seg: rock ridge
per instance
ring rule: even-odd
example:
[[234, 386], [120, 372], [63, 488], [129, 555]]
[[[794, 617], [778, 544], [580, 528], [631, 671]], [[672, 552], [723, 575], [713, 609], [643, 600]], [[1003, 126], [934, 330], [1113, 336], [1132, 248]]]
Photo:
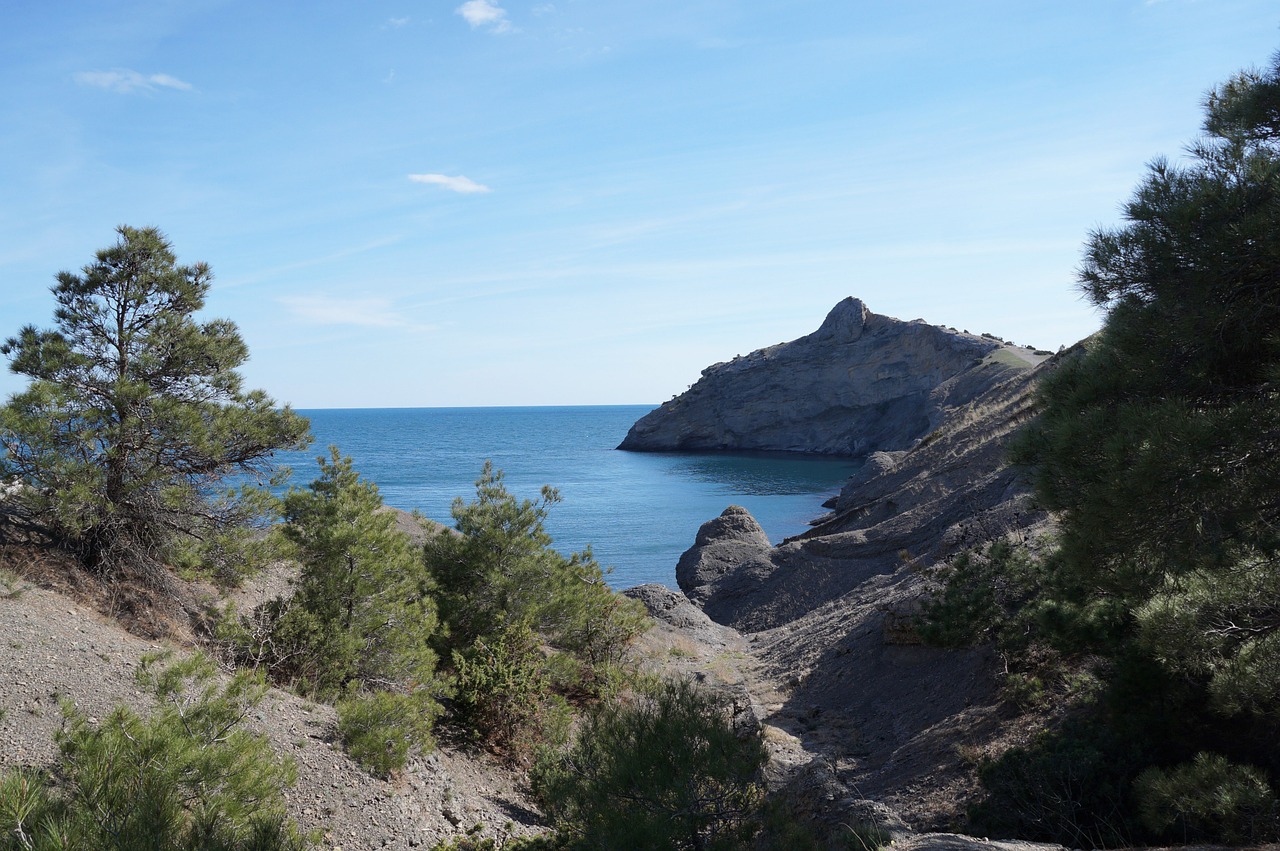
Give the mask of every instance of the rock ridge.
[[938, 426], [948, 411], [1010, 370], [1026, 369], [1038, 360], [1030, 351], [1012, 346], [988, 335], [975, 335], [914, 320], [909, 322], [871, 312], [860, 299], [849, 297], [836, 304], [816, 331], [790, 342], [777, 344], [706, 368], [693, 387], [636, 421], [618, 448], [636, 451], [785, 451], [853, 457], [876, 451], [905, 450]]
[[[1019, 741], [1024, 732], [1004, 709], [999, 662], [990, 648], [947, 650], [920, 645], [914, 617], [933, 588], [935, 570], [962, 552], [1004, 537], [1034, 548], [1052, 528], [1051, 519], [1033, 504], [1027, 479], [1005, 459], [1009, 441], [1034, 413], [1035, 389], [1041, 378], [1071, 353], [1052, 357], [998, 342], [978, 364], [945, 378], [926, 394], [937, 416], [928, 431], [905, 447], [877, 446], [811, 529], [773, 547], [758, 538], [751, 513], [735, 505], [704, 524], [678, 564], [677, 581], [685, 596], [714, 622], [738, 631], [747, 641], [745, 688], [751, 689], [775, 764], [795, 766], [804, 801], [825, 801], [808, 818], [849, 820], [867, 798], [885, 805], [915, 831], [954, 830], [977, 791], [973, 765], [962, 754], [996, 754]], [[848, 339], [855, 333], [844, 310], [817, 331]], [[938, 847], [958, 849], [985, 845], [969, 837], [938, 837]], [[866, 339], [874, 322], [867, 313], [859, 339]], [[914, 848], [934, 847], [916, 834]]]

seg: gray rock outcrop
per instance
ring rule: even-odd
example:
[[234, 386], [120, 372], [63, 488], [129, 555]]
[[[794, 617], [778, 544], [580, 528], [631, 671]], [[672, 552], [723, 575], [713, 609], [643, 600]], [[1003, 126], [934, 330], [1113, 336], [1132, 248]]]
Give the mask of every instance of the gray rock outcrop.
[[[926, 391], [924, 405], [938, 415], [927, 431], [899, 449], [892, 442], [871, 447], [863, 466], [827, 505], [832, 510], [807, 532], [770, 547], [748, 512], [735, 505], [704, 525], [677, 568], [679, 587], [713, 621], [737, 629], [750, 648], [740, 667], [780, 774], [797, 778], [792, 790], [797, 816], [819, 825], [858, 822], [896, 835], [902, 827], [888, 816], [895, 813], [917, 830], [941, 830], [956, 824], [977, 789], [972, 767], [960, 754], [998, 752], [1019, 734], [1006, 731], [998, 662], [990, 648], [947, 650], [921, 646], [913, 617], [931, 589], [931, 574], [959, 553], [999, 538], [1015, 538], [1033, 547], [1052, 523], [1031, 501], [1029, 482], [1005, 461], [1009, 441], [1034, 412], [1034, 390], [1041, 376], [1058, 362], [1005, 343]], [[969, 838], [941, 837], [938, 847], [976, 850], [987, 846]], [[887, 813], [862, 813], [867, 798], [891, 808]], [[827, 783], [823, 767], [828, 765], [838, 783]]]
[[955, 400], [937, 390], [963, 374], [977, 373], [993, 363], [991, 355], [1009, 347], [994, 338], [972, 335], [916, 321], [907, 322], [870, 312], [861, 300], [849, 297], [835, 306], [815, 333], [705, 368], [700, 379], [688, 390], [637, 421], [618, 448], [626, 450], [651, 451], [690, 450], [770, 450], [853, 456], [877, 450], [904, 450], [936, 427]]
[[740, 506], [730, 505], [720, 516], [702, 524], [696, 536], [694, 545], [682, 555], [676, 567], [676, 580], [681, 590], [694, 602], [703, 603], [712, 591], [717, 581], [732, 569], [740, 569], [746, 564], [755, 560], [767, 565], [772, 546], [766, 534], [748, 510]]
[[683, 594], [658, 584], [645, 584], [624, 590], [623, 594], [642, 603], [654, 621], [668, 625], [699, 645], [722, 650], [727, 647], [736, 649], [743, 643], [740, 635], [731, 628], [714, 622]]

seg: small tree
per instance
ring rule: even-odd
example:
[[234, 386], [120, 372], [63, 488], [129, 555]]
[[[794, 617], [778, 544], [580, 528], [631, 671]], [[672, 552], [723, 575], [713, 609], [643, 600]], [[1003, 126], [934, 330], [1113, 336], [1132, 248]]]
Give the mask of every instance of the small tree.
[[592, 664], [616, 663], [627, 643], [648, 626], [641, 605], [616, 595], [605, 582], [604, 572], [588, 551], [565, 557], [552, 547], [552, 539], [543, 526], [551, 507], [561, 499], [555, 488], [543, 487], [539, 501], [519, 500], [506, 490], [502, 474], [486, 461], [477, 484], [476, 501], [455, 500], [452, 509], [457, 535], [444, 530], [429, 538], [425, 548], [426, 563], [437, 584], [442, 617], [449, 626], [451, 645], [467, 649], [479, 638], [498, 635], [511, 623], [524, 623], [558, 647]]
[[458, 687], [454, 708], [458, 721], [514, 762], [524, 760], [536, 744], [558, 738], [564, 725], [565, 697], [597, 697], [615, 686], [626, 645], [649, 625], [642, 606], [613, 592], [604, 579], [604, 572], [588, 551], [566, 557], [554, 549], [543, 524], [551, 507], [561, 499], [553, 488], [543, 487], [539, 501], [517, 499], [505, 489], [502, 473], [485, 462], [473, 503], [455, 499], [452, 510], [457, 529], [437, 531], [424, 545], [425, 564], [434, 581], [443, 624], [439, 643], [452, 663]]
[[350, 753], [373, 772], [387, 776], [403, 767], [410, 749], [429, 750], [433, 745], [431, 727], [442, 710], [437, 698], [447, 689], [436, 674], [436, 654], [431, 645], [438, 625], [429, 577], [408, 536], [395, 528], [395, 515], [385, 509], [375, 484], [363, 480], [334, 446], [329, 461], [319, 458], [320, 476], [305, 490], [293, 488], [283, 501], [285, 523], [282, 529], [302, 567], [293, 597], [272, 600], [243, 618], [231, 611], [220, 626], [220, 635], [238, 662], [265, 668], [274, 680], [338, 702], [340, 734]]
[[147, 720], [125, 707], [118, 707], [99, 724], [68, 705], [66, 726], [59, 736], [60, 757], [55, 774], [61, 782], [56, 790], [46, 776], [13, 769], [0, 776], [0, 849], [6, 851], [58, 851], [87, 848], [121, 851], [179, 848], [207, 851], [300, 851], [310, 844], [285, 813], [283, 791], [296, 781], [294, 765], [275, 756], [265, 738], [247, 732], [240, 724], [266, 693], [260, 677], [243, 671], [221, 686], [216, 683], [216, 668], [206, 657], [194, 657], [157, 670], [155, 659], [145, 662], [138, 679], [161, 700], [158, 707]]
[[396, 529], [394, 515], [384, 510], [376, 485], [363, 479], [334, 447], [329, 460], [319, 458], [320, 474], [307, 489], [293, 489], [284, 499], [284, 535], [293, 546], [302, 568], [293, 597], [269, 602], [257, 620], [262, 631], [248, 660], [264, 664], [277, 681], [292, 683], [327, 697], [339, 696], [351, 685], [374, 690], [407, 690], [433, 686], [436, 655], [430, 644], [438, 624], [427, 574], [408, 536]]
[[671, 680], [630, 703], [607, 703], [587, 717], [575, 744], [560, 756], [546, 759], [535, 770], [535, 788], [554, 826], [566, 837], [586, 848], [696, 849], [744, 847], [764, 795], [762, 772], [767, 756], [759, 734], [735, 730], [724, 701], [686, 680]]
[[266, 472], [274, 450], [303, 447], [309, 439], [307, 421], [259, 391], [244, 391], [237, 368], [249, 357], [235, 324], [221, 318], [199, 323], [193, 316], [202, 308], [212, 278], [208, 265], [178, 266], [168, 240], [156, 229], [121, 227], [117, 244], [100, 252], [79, 274], [60, 272], [53, 290], [57, 305], [54, 331], [27, 326], [1, 346], [13, 372], [31, 377], [31, 384], [0, 409], [0, 435], [5, 451], [0, 476], [18, 479], [26, 485], [17, 495], [90, 568], [103, 570], [131, 556], [155, 560], [176, 536], [201, 535], [241, 520], [238, 501], [212, 502], [212, 489], [231, 472]]

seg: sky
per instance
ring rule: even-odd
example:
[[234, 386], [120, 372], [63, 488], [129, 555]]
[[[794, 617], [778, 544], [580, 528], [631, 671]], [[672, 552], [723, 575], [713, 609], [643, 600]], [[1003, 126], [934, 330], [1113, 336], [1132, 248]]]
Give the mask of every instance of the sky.
[[[950, 0], [493, 0], [318, 2], [215, 0], [12, 0], [0, 8], [0, 339], [29, 324], [52, 328], [54, 275], [86, 266], [122, 225], [160, 227], [183, 263], [209, 262], [215, 275], [203, 316], [233, 319], [250, 349], [245, 383], [297, 408], [659, 403], [686, 389], [707, 365], [814, 331], [838, 300], [857, 295], [872, 310], [1056, 350], [1094, 332], [1102, 319], [1075, 287], [1082, 246], [1092, 230], [1119, 225], [1122, 205], [1156, 156], [1178, 158], [1199, 132], [1204, 93], [1243, 68], [1265, 66], [1280, 45], [1280, 6], [1251, 0], [1081, 0], [1069, 3]], [[2, 373], [0, 396], [22, 389], [26, 378]]]

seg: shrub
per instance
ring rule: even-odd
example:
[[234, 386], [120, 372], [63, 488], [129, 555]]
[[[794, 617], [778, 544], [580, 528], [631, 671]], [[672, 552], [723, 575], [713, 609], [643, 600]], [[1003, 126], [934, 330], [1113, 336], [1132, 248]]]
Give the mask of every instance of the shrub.
[[477, 484], [477, 499], [469, 504], [455, 499], [452, 510], [457, 534], [443, 530], [431, 537], [425, 545], [425, 562], [436, 584], [441, 616], [449, 627], [449, 647], [468, 648], [478, 639], [498, 635], [510, 623], [524, 623], [550, 643], [594, 665], [618, 662], [628, 642], [650, 624], [640, 603], [616, 595], [604, 581], [604, 571], [588, 551], [565, 557], [555, 550], [543, 524], [552, 506], [561, 499], [555, 489], [544, 487], [539, 501], [518, 500], [505, 489], [502, 473], [486, 462]]
[[339, 718], [338, 732], [346, 752], [369, 771], [387, 778], [405, 768], [409, 751], [414, 748], [428, 753], [434, 746], [431, 728], [440, 708], [434, 700], [426, 699], [422, 692], [403, 693], [381, 692], [353, 693], [336, 703]]
[[568, 723], [566, 697], [583, 703], [614, 692], [624, 677], [623, 658], [627, 644], [650, 624], [642, 605], [613, 592], [604, 580], [605, 572], [588, 551], [565, 557], [555, 550], [543, 524], [550, 509], [560, 499], [554, 488], [544, 488], [539, 501], [518, 500], [505, 489], [502, 473], [485, 463], [473, 503], [455, 500], [452, 511], [457, 530], [441, 530], [426, 540], [424, 556], [445, 626], [437, 635], [436, 644], [452, 663], [457, 689], [454, 705], [456, 718], [469, 732], [512, 761], [525, 762], [537, 745], [563, 743]]
[[1135, 831], [1128, 785], [1143, 745], [1117, 735], [1098, 723], [1070, 722], [1057, 731], [1045, 733], [1027, 746], [1012, 748], [998, 758], [979, 765], [979, 775], [987, 797], [970, 811], [970, 830], [981, 833], [1057, 843], [1072, 847], [1110, 847], [1130, 845]]
[[1180, 842], [1224, 839], [1232, 844], [1272, 841], [1280, 834], [1280, 804], [1261, 771], [1253, 767], [1229, 763], [1226, 757], [1201, 751], [1191, 762], [1170, 769], [1150, 768], [1141, 773], [1134, 786], [1143, 823], [1156, 834]]
[[229, 611], [217, 633], [237, 662], [266, 668], [273, 680], [328, 698], [343, 695], [353, 683], [370, 690], [424, 690], [432, 695], [442, 690], [435, 677], [436, 655], [431, 643], [437, 624], [435, 605], [430, 594], [430, 582], [407, 536], [394, 528], [394, 516], [385, 511], [376, 486], [362, 479], [334, 447], [329, 460], [319, 459], [321, 475], [305, 490], [293, 490], [284, 498], [284, 536], [293, 546], [302, 568], [294, 596], [270, 601], [245, 617]]
[[941, 585], [939, 591], [924, 604], [916, 623], [917, 631], [925, 643], [944, 647], [966, 647], [992, 640], [1004, 646], [1014, 645], [1025, 631], [1020, 629], [1022, 611], [1040, 583], [1044, 568], [1026, 549], [1003, 540], [990, 543], [985, 552], [973, 551], [963, 553], [951, 564], [936, 571], [934, 577]]
[[277, 759], [264, 738], [247, 732], [239, 725], [266, 692], [261, 677], [243, 671], [219, 687], [215, 682], [216, 667], [206, 657], [195, 657], [158, 669], [159, 658], [145, 661], [138, 677], [161, 701], [149, 720], [121, 706], [99, 724], [66, 705], [66, 725], [57, 738], [61, 755], [56, 769], [57, 787], [43, 774], [13, 770], [0, 779], [0, 850], [42, 851], [82, 848], [124, 851], [146, 848], [181, 848], [202, 851], [267, 851], [302, 849], [309, 844], [284, 813], [283, 790], [295, 780], [293, 764]]
[[567, 736], [568, 708], [564, 700], [552, 692], [544, 655], [528, 625], [518, 623], [509, 626], [494, 638], [480, 639], [466, 651], [455, 651], [453, 659], [456, 673], [455, 707], [457, 719], [477, 738], [515, 762], [526, 761], [537, 745], [543, 743], [562, 744]]
[[559, 754], [546, 753], [535, 767], [533, 785], [552, 823], [566, 840], [587, 848], [734, 848], [749, 840], [764, 791], [761, 772], [767, 757], [759, 734], [735, 730], [724, 701], [688, 681], [665, 681], [649, 693], [637, 695], [633, 701], [606, 703], [588, 715], [574, 745]]

